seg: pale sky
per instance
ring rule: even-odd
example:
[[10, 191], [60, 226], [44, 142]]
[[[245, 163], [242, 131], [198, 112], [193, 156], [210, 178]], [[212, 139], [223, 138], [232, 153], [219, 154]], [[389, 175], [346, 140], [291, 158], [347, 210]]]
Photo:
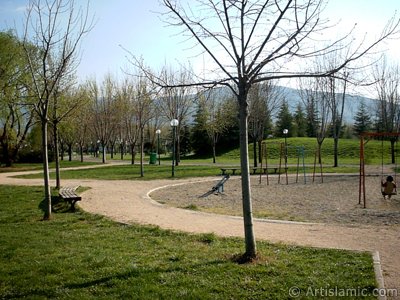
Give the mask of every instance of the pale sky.
[[[115, 76], [121, 75], [121, 68], [128, 65], [125, 52], [119, 45], [127, 49], [138, 56], [142, 56], [147, 64], [156, 69], [161, 68], [166, 62], [170, 65], [178, 65], [178, 61], [184, 63], [188, 61], [196, 68], [202, 68], [204, 57], [193, 57], [193, 52], [187, 49], [192, 45], [183, 42], [183, 38], [177, 35], [178, 31], [165, 25], [160, 19], [160, 15], [156, 13], [162, 10], [158, 0], [91, 0], [90, 10], [96, 21], [95, 27], [84, 40], [81, 46], [81, 63], [78, 69], [78, 75], [81, 80], [95, 76], [100, 81], [108, 71]], [[338, 35], [343, 30], [347, 30], [357, 23], [357, 32], [362, 36], [366, 31], [372, 39], [377, 36], [388, 19], [397, 11], [397, 17], [400, 17], [400, 0], [330, 0], [326, 10], [324, 14], [334, 21], [341, 21], [336, 30]], [[0, 31], [16, 27], [18, 31], [24, 19], [25, 8], [29, 0], [0, 0]], [[389, 49], [389, 55], [393, 59], [400, 61], [400, 44], [398, 40], [388, 42], [384, 47]], [[86, 1], [77, 0], [78, 3]]]

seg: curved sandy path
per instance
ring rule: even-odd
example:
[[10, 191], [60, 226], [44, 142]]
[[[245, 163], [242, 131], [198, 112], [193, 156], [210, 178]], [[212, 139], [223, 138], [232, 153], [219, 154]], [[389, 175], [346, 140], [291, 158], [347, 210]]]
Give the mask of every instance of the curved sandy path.
[[[195, 179], [181, 180], [129, 181], [77, 180], [62, 180], [63, 185], [79, 185], [93, 188], [83, 194], [83, 200], [78, 204], [81, 208], [91, 213], [104, 215], [118, 222], [156, 225], [162, 228], [197, 233], [214, 233], [221, 236], [230, 236], [243, 237], [243, 223], [242, 218], [197, 212], [176, 208], [169, 207], [159, 204], [148, 197], [148, 193], [153, 189], [172, 184], [181, 184], [199, 181]], [[333, 248], [363, 251], [379, 251], [380, 255], [386, 288], [398, 289], [400, 297], [400, 235], [399, 226], [343, 226], [324, 224], [316, 224], [281, 222], [277, 221], [255, 220], [254, 227], [256, 239], [261, 239], [273, 242], [281, 242], [314, 247]], [[24, 174], [21, 172], [0, 174], [0, 184], [27, 185], [42, 185], [43, 181], [39, 179], [28, 180], [12, 178], [8, 176]]]

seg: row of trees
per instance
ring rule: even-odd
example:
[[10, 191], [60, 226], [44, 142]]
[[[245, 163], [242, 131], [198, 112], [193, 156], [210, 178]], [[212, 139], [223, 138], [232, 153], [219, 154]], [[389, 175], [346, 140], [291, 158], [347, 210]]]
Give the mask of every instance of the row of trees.
[[[168, 135], [169, 129], [163, 125], [170, 119], [178, 117], [181, 125], [178, 130], [178, 153], [186, 153], [193, 149], [198, 155], [212, 153], [215, 163], [217, 144], [237, 146], [238, 121], [237, 123], [238, 108], [229, 90], [219, 88], [205, 91], [194, 91], [188, 88], [172, 89], [162, 92], [156, 90], [151, 81], [128, 75], [120, 84], [108, 74], [100, 85], [93, 79], [78, 87], [68, 87], [63, 90], [57, 89], [49, 113], [52, 126], [52, 144], [56, 157], [59, 156], [57, 144], [65, 145], [71, 153], [72, 146], [78, 145], [83, 160], [83, 150], [98, 144], [104, 151], [108, 148], [112, 154], [116, 147], [122, 148], [128, 144], [134, 161], [136, 152], [142, 153], [145, 144], [154, 149], [155, 129], [162, 128], [164, 139], [171, 139]], [[320, 144], [326, 136], [335, 136], [334, 124], [331, 120], [338, 119], [336, 110], [340, 111], [337, 128], [341, 128], [345, 90], [331, 96], [320, 88], [313, 91], [309, 79], [308, 88], [300, 89], [300, 95], [303, 101], [298, 104], [294, 113], [290, 113], [284, 90], [270, 81], [254, 85], [249, 91], [249, 138], [254, 144], [255, 157], [263, 139], [270, 135], [281, 136], [284, 128], [289, 129], [289, 136], [298, 136], [319, 137]], [[2, 162], [9, 165], [14, 161], [36, 119], [27, 96], [29, 82], [22, 48], [17, 38], [10, 32], [2, 32], [0, 36], [2, 40], [2, 60], [5, 67], [2, 75], [3, 87], [3, 123], [1, 143], [2, 153]], [[385, 63], [375, 69], [376, 87], [379, 100], [373, 116], [366, 108], [363, 102], [356, 116], [354, 131], [357, 136], [360, 132], [372, 130], [393, 132], [398, 126], [398, 90], [399, 74], [396, 68]], [[188, 76], [183, 69], [176, 73], [163, 71], [164, 79], [169, 81]], [[180, 149], [180, 139], [186, 137], [185, 147]], [[340, 98], [340, 105], [331, 100]], [[333, 84], [331, 79], [324, 84]], [[105, 163], [105, 152], [104, 152], [102, 156]], [[190, 119], [194, 115], [193, 123]]]
[[[83, 150], [97, 147], [102, 150], [102, 160], [106, 160], [106, 148], [112, 153], [119, 147], [121, 155], [129, 148], [134, 162], [136, 153], [140, 153], [141, 175], [144, 176], [143, 161], [143, 148], [155, 149], [155, 130], [161, 128], [163, 140], [170, 141], [168, 121], [174, 118], [179, 119], [177, 154], [183, 154], [193, 150], [199, 155], [213, 153], [213, 162], [216, 162], [217, 145], [238, 146], [238, 106], [229, 90], [219, 88], [197, 91], [185, 86], [160, 90], [149, 80], [144, 77], [127, 74], [121, 83], [108, 74], [100, 84], [94, 79], [90, 80], [78, 87], [70, 85], [57, 86], [49, 102], [49, 118], [52, 130], [50, 139], [55, 158], [59, 157], [59, 145], [70, 153], [73, 147], [78, 147], [83, 161]], [[332, 94], [334, 79], [307, 79], [307, 89], [304, 80], [300, 82], [304, 89], [299, 89], [302, 102], [297, 105], [295, 113], [291, 114], [284, 90], [270, 81], [253, 85], [249, 92], [249, 138], [254, 144], [254, 165], [257, 165], [257, 151], [260, 156], [261, 142], [269, 135], [282, 136], [283, 129], [289, 129], [289, 136], [303, 136], [316, 137], [320, 146], [326, 136], [340, 137], [345, 97], [346, 91], [342, 89], [337, 93]], [[2, 161], [8, 166], [17, 158], [18, 152], [27, 141], [31, 128], [39, 120], [33, 108], [32, 97], [28, 95], [32, 85], [21, 43], [11, 32], [2, 32], [0, 36], [2, 40], [2, 65], [8, 66], [2, 74], [3, 98], [1, 141]], [[372, 130], [392, 132], [397, 131], [399, 124], [399, 75], [398, 68], [390, 66], [385, 62], [374, 70], [378, 100], [374, 115], [362, 103], [355, 118], [354, 133]], [[188, 75], [185, 69], [174, 72], [165, 68], [161, 74], [166, 82], [184, 82]], [[323, 82], [329, 86], [326, 93], [321, 87]], [[57, 187], [60, 187], [60, 179], [57, 175]], [[185, 146], [180, 148], [182, 138]], [[313, 83], [318, 88], [312, 89]]]
[[[3, 115], [8, 124], [0, 133], [8, 139], [1, 147], [9, 149], [13, 147], [11, 140], [16, 140], [21, 147], [31, 124], [39, 121], [41, 128], [46, 207], [45, 220], [51, 217], [51, 202], [48, 169], [48, 139], [47, 128], [50, 123], [53, 127], [55, 149], [58, 144], [58, 127], [69, 118], [68, 124], [78, 124], [78, 128], [61, 131], [80, 135], [82, 139], [75, 137], [76, 143], [83, 146], [91, 132], [93, 140], [99, 141], [103, 150], [118, 143], [138, 144], [141, 155], [144, 145], [146, 126], [155, 126], [147, 132], [154, 132], [164, 120], [179, 119], [178, 132], [184, 132], [188, 122], [193, 94], [197, 95], [198, 107], [197, 120], [203, 119], [203, 126], [197, 127], [209, 136], [214, 150], [222, 133], [230, 127], [229, 120], [236, 119], [240, 144], [244, 226], [246, 251], [243, 259], [254, 259], [257, 254], [253, 226], [248, 149], [249, 136], [256, 142], [262, 140], [268, 123], [277, 107], [273, 101], [279, 101], [271, 82], [278, 79], [300, 78], [304, 108], [318, 125], [314, 130], [320, 147], [330, 125], [337, 149], [343, 115], [344, 101], [348, 82], [356, 77], [347, 70], [355, 70], [360, 67], [355, 64], [381, 42], [397, 32], [399, 21], [394, 18], [390, 20], [380, 36], [370, 44], [355, 44], [350, 31], [337, 40], [316, 42], [322, 37], [320, 33], [332, 28], [329, 22], [320, 17], [324, 4], [324, 0], [282, 1], [242, 0], [203, 1], [197, 0], [191, 1], [191, 5], [198, 4], [197, 10], [189, 9], [180, 1], [164, 0], [160, 2], [166, 10], [165, 17], [169, 25], [182, 28], [182, 34], [191, 40], [209, 56], [213, 64], [206, 78], [201, 78], [183, 68], [177, 73], [165, 68], [160, 72], [154, 72], [133, 56], [131, 61], [138, 69], [137, 76], [127, 78], [122, 84], [118, 84], [107, 75], [100, 86], [94, 79], [78, 88], [73, 88], [74, 74], [78, 61], [76, 53], [81, 40], [91, 30], [92, 24], [88, 19], [88, 10], [76, 8], [73, 0], [61, 0], [47, 1], [32, 0], [28, 8], [25, 29], [21, 39], [10, 38], [22, 53], [20, 63], [15, 66], [11, 54], [6, 57], [4, 66], [11, 66], [9, 72], [1, 79], [2, 97], [7, 105]], [[379, 76], [382, 92], [379, 96], [382, 128], [397, 129], [390, 112], [394, 112], [396, 95], [389, 93], [394, 83], [386, 73]], [[236, 102], [232, 107], [202, 89], [222, 86], [228, 89]], [[177, 149], [179, 155], [181, 142], [178, 134]], [[239, 114], [233, 114], [235, 105]], [[320, 62], [309, 68], [313, 61]], [[277, 129], [285, 125], [278, 122]], [[0, 76], [6, 73], [1, 69]]]
[[[213, 153], [213, 162], [216, 162], [217, 147], [234, 147], [238, 145], [238, 107], [233, 96], [229, 90], [221, 88], [198, 90], [183, 85], [178, 88], [173, 88], [160, 90], [147, 78], [126, 73], [125, 79], [119, 82], [108, 74], [100, 84], [94, 78], [78, 86], [64, 84], [57, 86], [49, 100], [49, 118], [52, 129], [50, 133], [51, 147], [57, 162], [60, 144], [62, 149], [67, 148], [70, 155], [73, 147], [79, 149], [82, 161], [84, 150], [97, 148], [102, 150], [102, 160], [106, 162], [106, 148], [112, 155], [118, 147], [122, 157], [128, 147], [134, 164], [136, 152], [140, 154], [141, 176], [144, 176], [143, 159], [144, 147], [154, 150], [156, 141], [155, 129], [161, 129], [161, 139], [171, 142], [169, 123], [170, 119], [177, 118], [179, 122], [177, 144], [177, 165], [179, 161], [179, 154], [184, 154], [194, 150], [198, 155]], [[338, 92], [332, 87], [335, 82], [332, 78], [328, 79], [318, 78], [299, 82], [303, 88], [299, 89], [302, 102], [298, 104], [294, 113], [290, 113], [285, 90], [269, 81], [253, 85], [249, 92], [249, 138], [254, 144], [254, 166], [257, 166], [257, 152], [260, 157], [261, 142], [269, 135], [282, 136], [283, 129], [289, 129], [289, 136], [303, 136], [316, 137], [319, 146], [328, 135], [338, 139], [341, 133], [344, 104], [346, 91], [343, 84]], [[9, 166], [16, 159], [20, 149], [26, 146], [29, 133], [36, 133], [29, 128], [41, 121], [35, 113], [33, 97], [29, 96], [32, 84], [21, 44], [17, 37], [10, 32], [2, 32], [0, 36], [2, 40], [2, 60], [4, 66], [9, 66], [2, 74], [2, 108], [2, 126], [1, 135], [2, 162]], [[399, 69], [389, 65], [385, 62], [374, 70], [375, 83], [378, 99], [373, 116], [362, 103], [355, 118], [354, 133], [372, 130], [393, 132], [397, 130], [399, 125]], [[175, 73], [172, 69], [164, 68], [160, 75], [166, 83], [183, 83], [188, 81], [188, 72], [183, 68]], [[59, 174], [57, 180], [57, 187], [61, 186]], [[323, 83], [328, 86], [325, 90], [321, 87]], [[184, 147], [180, 148], [183, 140]]]
[[27, 8], [25, 21], [20, 38], [11, 32], [1, 33], [1, 52], [0, 88], [1, 112], [2, 128], [0, 133], [3, 159], [10, 165], [22, 147], [31, 127], [35, 122], [40, 124], [41, 132], [42, 156], [44, 176], [45, 204], [45, 219], [49, 219], [51, 215], [51, 199], [49, 179], [48, 156], [48, 126], [50, 122], [56, 129], [59, 122], [78, 106], [73, 103], [68, 103], [63, 114], [59, 110], [62, 97], [67, 94], [74, 82], [74, 75], [78, 61], [76, 56], [81, 39], [92, 29], [92, 23], [89, 19], [88, 9], [83, 7], [76, 8], [74, 1], [65, 1], [59, 0], [49, 1], [31, 0]]

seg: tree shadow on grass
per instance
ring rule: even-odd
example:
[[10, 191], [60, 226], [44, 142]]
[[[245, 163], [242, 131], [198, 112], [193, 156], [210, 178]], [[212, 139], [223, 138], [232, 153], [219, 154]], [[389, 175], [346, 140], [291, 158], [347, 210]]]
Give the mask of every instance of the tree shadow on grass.
[[[175, 273], [175, 272], [183, 274], [189, 270], [195, 270], [207, 266], [220, 265], [229, 262], [229, 260], [212, 260], [212, 261], [189, 265], [181, 266], [183, 265], [174, 265], [167, 267], [146, 268], [146, 267], [133, 268], [124, 272], [117, 274], [79, 283], [74, 283], [66, 284], [63, 288], [72, 289], [83, 289], [88, 288], [99, 285], [106, 285], [110, 282], [115, 280], [120, 281], [128, 280], [134, 278], [138, 278], [144, 276], [147, 278], [153, 278], [155, 279], [160, 278], [160, 274]], [[170, 259], [170, 261], [176, 261]], [[179, 263], [179, 260], [175, 262]]]
[[[114, 287], [113, 281], [119, 282], [120, 281], [127, 281], [131, 279], [139, 278], [144, 276], [150, 283], [153, 278], [153, 283], [156, 285], [160, 275], [176, 272], [181, 273], [183, 278], [185, 273], [185, 272], [207, 266], [216, 266], [229, 262], [222, 260], [214, 260], [207, 262], [183, 266], [179, 265], [179, 259], [177, 263], [168, 267], [164, 267], [146, 268], [145, 266], [136, 268], [132, 267], [131, 269], [124, 272], [117, 273], [117, 269], [114, 275], [106, 276], [91, 280], [86, 281], [82, 280], [80, 282], [72, 283], [66, 283], [64, 286], [60, 286], [56, 289], [61, 290], [65, 289], [68, 290], [72, 290], [89, 289], [98, 286], [103, 286], [107, 289], [108, 288]], [[50, 288], [44, 285], [42, 288], [30, 289], [27, 291], [15, 290], [8, 293], [9, 298], [41, 297], [48, 298], [56, 298], [58, 295], [54, 288]], [[176, 260], [170, 259], [171, 262]]]

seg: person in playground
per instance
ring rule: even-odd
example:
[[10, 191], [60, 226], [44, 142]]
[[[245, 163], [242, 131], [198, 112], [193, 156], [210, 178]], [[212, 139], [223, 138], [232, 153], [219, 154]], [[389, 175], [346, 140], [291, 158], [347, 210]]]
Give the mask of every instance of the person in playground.
[[394, 195], [395, 195], [396, 187], [396, 185], [392, 176], [388, 175], [386, 179], [386, 182], [381, 181], [382, 188], [383, 186], [382, 194], [384, 197], [385, 200], [387, 195], [389, 200], [393, 194]]

